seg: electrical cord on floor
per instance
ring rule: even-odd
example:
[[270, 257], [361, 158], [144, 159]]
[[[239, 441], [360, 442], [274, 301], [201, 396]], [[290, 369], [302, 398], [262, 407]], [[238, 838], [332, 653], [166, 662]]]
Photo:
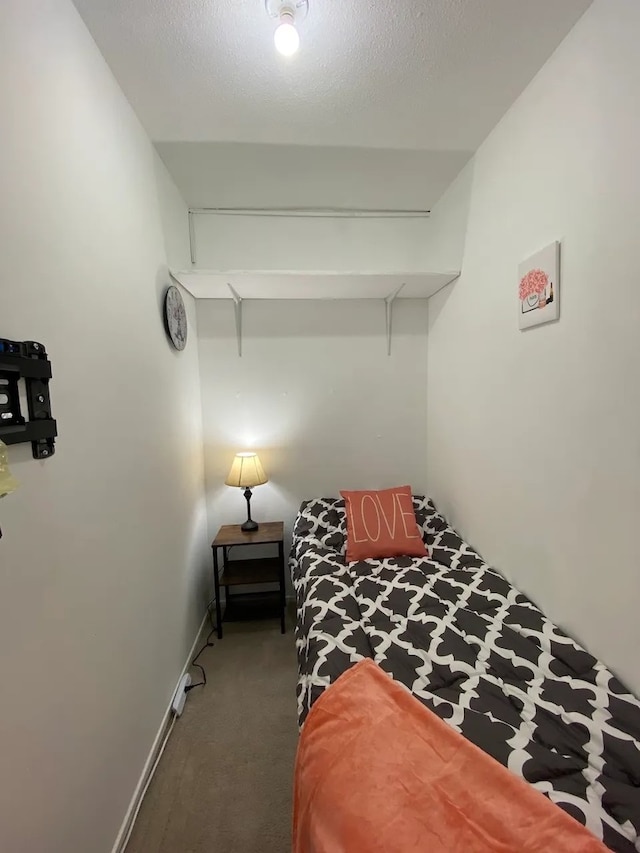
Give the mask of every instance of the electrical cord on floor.
[[[135, 825], [142, 804], [169, 739], [178, 716], [174, 713], [155, 760], [148, 774], [146, 781], [139, 797], [137, 805], [131, 817], [125, 837], [119, 848], [120, 850], [125, 851]], [[185, 694], [195, 687], [206, 685], [207, 681], [205, 668], [197, 662], [199, 657], [207, 648], [215, 645], [211, 640], [217, 629], [212, 614], [214, 599], [206, 606], [210, 625], [210, 631], [204, 644], [192, 659], [191, 666], [199, 668], [202, 673], [202, 680], [185, 688]]]
[[198, 668], [202, 674], [202, 680], [188, 685], [185, 689], [186, 694], [198, 686], [206, 686], [207, 682], [206, 672], [204, 668], [198, 661], [199, 658], [206, 649], [215, 645], [211, 640], [217, 629], [212, 616], [212, 612], [213, 600], [208, 605], [207, 609], [210, 625], [210, 631], [206, 639], [205, 643], [196, 654], [192, 660], [191, 665], [194, 668]]

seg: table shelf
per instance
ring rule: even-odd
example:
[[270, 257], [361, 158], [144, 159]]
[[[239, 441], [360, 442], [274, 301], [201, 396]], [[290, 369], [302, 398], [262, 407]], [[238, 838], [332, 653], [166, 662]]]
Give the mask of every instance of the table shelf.
[[279, 618], [281, 610], [280, 592], [236, 594], [229, 597], [224, 609], [223, 618], [225, 622], [233, 622], [269, 618]]
[[243, 559], [229, 561], [223, 570], [220, 580], [220, 586], [230, 586], [269, 583], [278, 583], [280, 578], [281, 562], [279, 557], [272, 558]]

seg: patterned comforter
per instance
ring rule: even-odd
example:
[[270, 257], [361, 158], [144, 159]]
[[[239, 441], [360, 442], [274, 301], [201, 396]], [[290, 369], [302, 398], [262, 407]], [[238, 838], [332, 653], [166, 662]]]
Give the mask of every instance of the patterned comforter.
[[429, 550], [430, 558], [401, 558], [345, 564], [345, 508], [341, 500], [319, 499], [303, 503], [296, 521], [290, 562], [298, 609], [296, 636], [299, 666], [298, 705], [300, 725], [318, 696], [354, 662], [369, 656], [422, 702], [479, 747], [526, 780], [587, 827], [611, 849], [625, 853], [640, 850], [640, 703], [606, 668], [548, 620], [540, 610], [466, 544], [427, 499], [416, 497], [413, 504]]

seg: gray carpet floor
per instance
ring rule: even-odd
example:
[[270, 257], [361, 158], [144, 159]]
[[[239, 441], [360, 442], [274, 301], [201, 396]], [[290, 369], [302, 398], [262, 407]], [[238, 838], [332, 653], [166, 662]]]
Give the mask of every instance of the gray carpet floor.
[[[286, 635], [281, 635], [276, 620], [242, 623], [225, 623], [223, 639], [204, 652], [200, 659], [207, 672], [208, 686], [191, 691], [183, 714], [177, 721], [141, 809], [126, 853], [287, 853], [291, 848], [291, 812], [293, 769], [298, 736], [295, 699], [296, 665], [293, 626], [289, 617]], [[194, 670], [194, 681], [200, 679]]]

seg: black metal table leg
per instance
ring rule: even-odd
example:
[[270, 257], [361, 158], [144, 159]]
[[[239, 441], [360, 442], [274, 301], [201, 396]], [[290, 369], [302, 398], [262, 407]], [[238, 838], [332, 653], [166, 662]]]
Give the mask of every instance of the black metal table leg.
[[218, 563], [218, 549], [214, 545], [213, 550], [214, 583], [216, 614], [216, 621], [217, 635], [218, 639], [222, 639], [222, 619], [220, 597], [219, 570]]
[[[228, 551], [229, 549], [225, 546], [223, 546], [223, 576], [225, 576], [227, 572], [228, 564]], [[225, 591], [225, 613], [230, 604], [230, 598], [229, 585], [225, 583], [224, 587]]]
[[278, 547], [280, 562], [280, 593], [281, 615], [281, 633], [284, 634], [286, 629], [285, 623], [286, 613], [286, 598], [285, 575], [284, 545], [282, 541], [278, 543]]

